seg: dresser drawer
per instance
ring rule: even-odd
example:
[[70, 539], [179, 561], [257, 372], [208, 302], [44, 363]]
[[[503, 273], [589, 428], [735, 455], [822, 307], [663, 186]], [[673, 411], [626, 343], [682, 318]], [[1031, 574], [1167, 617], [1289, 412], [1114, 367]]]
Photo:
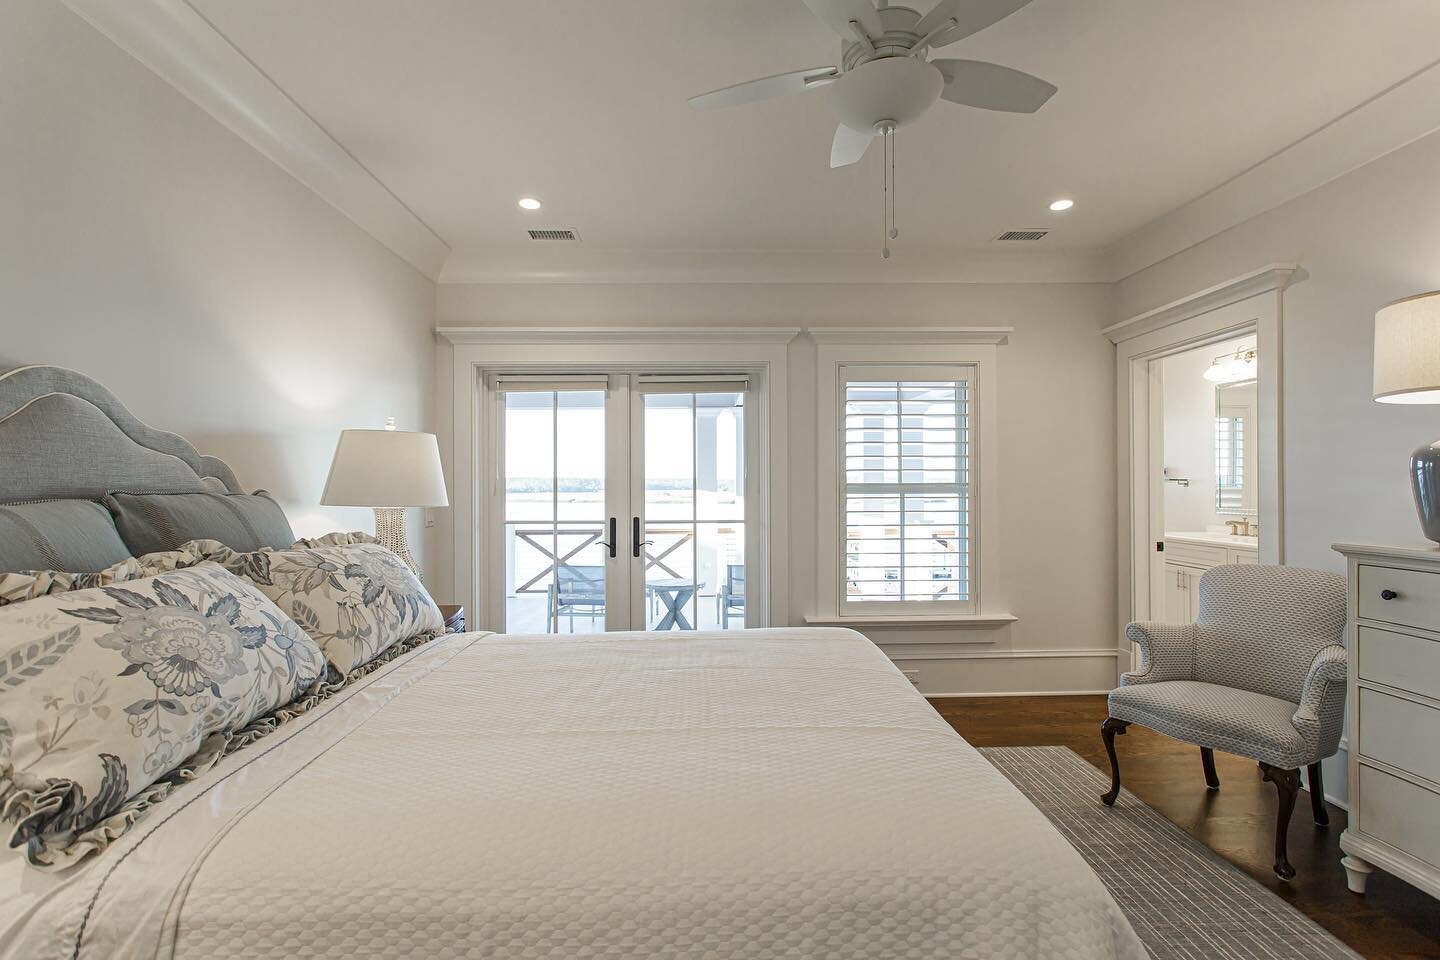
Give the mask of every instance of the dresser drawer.
[[1360, 754], [1440, 784], [1440, 710], [1362, 687], [1359, 691], [1359, 715], [1358, 734]]
[[[1434, 573], [1361, 564], [1358, 568], [1357, 581], [1359, 616], [1362, 618], [1440, 631], [1440, 574]], [[1386, 599], [1381, 595], [1386, 592], [1394, 593], [1393, 597]]]
[[1406, 635], [1371, 627], [1360, 626], [1358, 630], [1358, 675], [1362, 679], [1391, 686], [1440, 700], [1440, 641]]
[[1440, 829], [1435, 828], [1440, 821], [1440, 795], [1362, 764], [1359, 768], [1359, 828], [1362, 832], [1402, 850], [1430, 864], [1440, 865]]

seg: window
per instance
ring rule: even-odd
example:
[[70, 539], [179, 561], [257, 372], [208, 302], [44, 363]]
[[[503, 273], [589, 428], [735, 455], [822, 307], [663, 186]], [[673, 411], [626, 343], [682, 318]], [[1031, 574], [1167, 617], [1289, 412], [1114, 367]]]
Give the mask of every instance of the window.
[[1215, 419], [1216, 453], [1216, 512], [1224, 514], [1240, 513], [1244, 510], [1245, 430], [1244, 418], [1218, 415]]
[[968, 613], [975, 611], [972, 464], [974, 453], [971, 425], [973, 366], [924, 365], [888, 367], [846, 363], [839, 368], [842, 409], [839, 419], [840, 516], [842, 553], [840, 611], [878, 610]]

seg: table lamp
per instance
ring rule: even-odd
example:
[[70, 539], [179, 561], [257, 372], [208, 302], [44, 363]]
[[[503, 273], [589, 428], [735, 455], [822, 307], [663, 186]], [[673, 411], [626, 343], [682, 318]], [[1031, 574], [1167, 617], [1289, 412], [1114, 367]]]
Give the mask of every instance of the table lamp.
[[346, 429], [341, 433], [321, 500], [321, 505], [373, 507], [375, 514], [376, 537], [383, 546], [395, 553], [418, 575], [420, 571], [408, 549], [405, 519], [405, 507], [448, 507], [448, 498], [435, 434], [394, 430], [394, 419], [390, 418], [385, 429]]
[[[1382, 307], [1375, 315], [1374, 356], [1374, 398], [1377, 402], [1400, 404], [1440, 404], [1440, 290], [1406, 298]], [[1412, 453], [1410, 471], [1412, 489], [1425, 538], [1440, 542], [1440, 440], [1418, 448]]]

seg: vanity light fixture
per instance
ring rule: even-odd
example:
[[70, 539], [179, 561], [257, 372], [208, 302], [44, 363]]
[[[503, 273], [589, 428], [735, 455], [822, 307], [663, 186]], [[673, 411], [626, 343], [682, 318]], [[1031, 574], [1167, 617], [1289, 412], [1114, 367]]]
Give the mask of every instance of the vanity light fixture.
[[1053, 201], [1049, 205], [1049, 209], [1053, 212], [1063, 212], [1071, 209], [1074, 205], [1073, 199], [1066, 198], [1062, 198]]
[[1254, 379], [1256, 375], [1257, 350], [1253, 349], [1239, 350], [1233, 353], [1216, 357], [1203, 374], [1205, 380], [1215, 383], [1228, 383]]
[[535, 211], [541, 209], [543, 204], [538, 198], [530, 197], [523, 197], [518, 200], [518, 206], [523, 209], [529, 211]]

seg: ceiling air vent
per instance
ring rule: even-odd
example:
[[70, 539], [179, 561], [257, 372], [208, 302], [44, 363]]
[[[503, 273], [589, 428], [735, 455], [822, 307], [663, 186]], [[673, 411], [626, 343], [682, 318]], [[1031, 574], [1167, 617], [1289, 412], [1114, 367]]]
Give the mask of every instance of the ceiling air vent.
[[994, 239], [1000, 241], [1034, 241], [1039, 240], [1046, 236], [1049, 231], [1045, 229], [1022, 229], [1006, 231]]
[[528, 234], [530, 239], [536, 241], [578, 241], [578, 233], [573, 229], [529, 229]]

